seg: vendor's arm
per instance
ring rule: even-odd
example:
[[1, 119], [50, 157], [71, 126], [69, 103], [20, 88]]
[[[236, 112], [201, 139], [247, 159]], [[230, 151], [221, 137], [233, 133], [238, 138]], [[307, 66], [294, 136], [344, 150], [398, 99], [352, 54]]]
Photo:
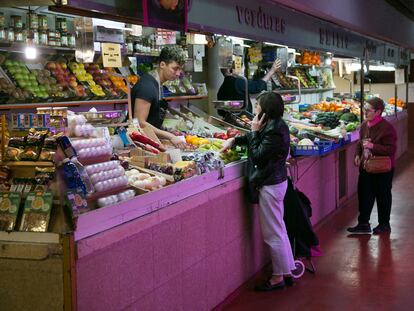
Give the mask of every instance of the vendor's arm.
[[281, 66], [281, 61], [278, 59], [276, 59], [273, 64], [271, 68], [267, 73], [262, 79], [265, 82], [269, 81], [270, 79], [276, 72]]
[[147, 121], [151, 105], [148, 101], [141, 99], [137, 98], [135, 101], [135, 109], [134, 114], [137, 118], [141, 127], [146, 128], [144, 127], [149, 127], [153, 130], [157, 137], [170, 140], [173, 145], [179, 148], [185, 148], [184, 142], [174, 135], [166, 131], [159, 129], [148, 122]]
[[[256, 94], [261, 92], [267, 90], [267, 83], [280, 67], [281, 64], [279, 59], [276, 59], [271, 68], [262, 79], [258, 80], [249, 80], [247, 81], [248, 89], [248, 93], [251, 94]], [[240, 78], [236, 80], [236, 88], [240, 94], [241, 94], [245, 92], [245, 87], [246, 81], [242, 78]]]

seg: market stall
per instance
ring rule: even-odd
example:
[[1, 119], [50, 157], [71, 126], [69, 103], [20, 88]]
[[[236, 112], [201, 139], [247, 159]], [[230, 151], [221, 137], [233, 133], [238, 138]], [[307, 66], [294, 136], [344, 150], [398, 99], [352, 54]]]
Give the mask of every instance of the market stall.
[[[266, 264], [268, 257], [261, 239], [257, 210], [245, 201], [244, 190], [245, 150], [237, 149], [223, 155], [217, 153], [224, 139], [249, 131], [249, 115], [231, 114], [234, 118], [224, 119], [212, 115], [214, 94], [206, 86], [207, 75], [195, 84], [190, 74], [163, 86], [163, 96], [170, 101], [163, 128], [185, 139], [186, 149], [180, 152], [125, 117], [128, 113], [130, 85], [139, 81], [139, 75], [152, 67], [161, 46], [179, 41], [171, 31], [153, 30], [149, 36], [128, 33], [119, 43], [124, 58], [120, 67], [103, 66], [101, 50], [88, 62], [79, 61], [72, 37], [76, 17], [48, 12], [45, 17], [26, 9], [5, 9], [3, 22], [11, 27], [14, 34], [0, 39], [0, 107], [2, 111], [2, 188], [0, 210], [0, 270], [2, 275], [0, 297], [11, 311], [29, 304], [35, 309], [99, 310], [173, 308], [205, 310], [213, 308], [245, 281]], [[272, 33], [260, 35], [223, 23], [219, 30], [197, 16], [205, 4], [193, 4], [189, 27], [195, 30], [247, 36], [257, 42], [291, 43], [301, 55], [292, 62], [296, 64], [274, 78], [272, 88], [284, 94], [287, 102], [286, 119], [291, 128], [292, 146], [291, 171], [298, 187], [308, 195], [314, 207], [312, 221], [316, 225], [355, 193], [357, 171], [352, 164], [360, 109], [357, 97], [335, 99], [331, 65], [322, 65], [329, 53], [363, 57], [362, 37], [340, 30], [341, 46], [315, 46], [312, 40], [302, 42], [295, 32], [290, 40], [272, 36], [290, 31], [281, 19]], [[406, 150], [407, 113], [394, 111], [389, 117], [397, 129], [399, 139], [398, 156]], [[188, 61], [195, 77], [205, 51], [187, 35]], [[21, 55], [24, 46], [19, 41], [29, 42], [42, 51], [42, 57], [31, 61]], [[259, 54], [272, 62], [279, 51], [268, 43], [259, 51], [251, 50], [250, 60]], [[316, 26], [317, 37], [319, 25], [336, 28], [327, 23], [310, 19], [308, 23]], [[194, 101], [206, 99], [210, 99], [203, 109]], [[229, 20], [223, 7], [217, 19]], [[287, 12], [285, 19], [295, 18], [297, 13]], [[25, 15], [30, 26], [25, 28], [22, 21]], [[345, 44], [352, 37], [358, 45]], [[252, 69], [258, 62], [251, 61], [249, 65]], [[216, 60], [208, 54], [210, 64]]]

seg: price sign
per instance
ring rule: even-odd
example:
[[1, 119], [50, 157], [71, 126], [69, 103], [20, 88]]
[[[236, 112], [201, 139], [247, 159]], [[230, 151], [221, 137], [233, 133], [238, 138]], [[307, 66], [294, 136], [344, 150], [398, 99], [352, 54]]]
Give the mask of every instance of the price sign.
[[108, 43], [102, 43], [102, 50], [103, 66], [106, 67], [122, 67], [122, 62], [120, 44]]

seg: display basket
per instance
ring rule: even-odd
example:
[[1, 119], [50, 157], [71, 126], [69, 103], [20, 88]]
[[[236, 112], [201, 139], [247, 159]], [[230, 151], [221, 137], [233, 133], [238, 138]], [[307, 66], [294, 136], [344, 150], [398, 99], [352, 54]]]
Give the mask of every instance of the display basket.
[[251, 129], [251, 125], [240, 117], [240, 114], [234, 112], [232, 113], [230, 112], [225, 114], [224, 121], [225, 121], [233, 125], [249, 130]]
[[330, 152], [330, 151], [334, 150], [334, 149], [333, 145], [336, 144], [331, 141], [322, 141], [322, 140], [315, 143], [319, 150], [319, 155], [323, 155]]
[[318, 156], [320, 155], [319, 146], [317, 145], [299, 145], [295, 146], [292, 146], [292, 152], [293, 156]]

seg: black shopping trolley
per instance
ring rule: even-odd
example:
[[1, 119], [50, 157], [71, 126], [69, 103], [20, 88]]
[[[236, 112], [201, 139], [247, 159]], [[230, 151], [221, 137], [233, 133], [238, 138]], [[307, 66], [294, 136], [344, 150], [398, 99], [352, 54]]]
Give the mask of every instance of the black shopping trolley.
[[293, 278], [300, 278], [306, 270], [312, 273], [316, 273], [316, 268], [312, 261], [313, 249], [318, 249], [319, 245], [319, 241], [313, 229], [310, 219], [312, 215], [311, 201], [301, 192], [295, 188], [294, 182], [293, 165], [288, 164], [289, 174], [287, 191], [284, 200], [284, 219], [289, 239], [291, 244], [293, 255], [295, 259], [295, 268], [292, 272]]

